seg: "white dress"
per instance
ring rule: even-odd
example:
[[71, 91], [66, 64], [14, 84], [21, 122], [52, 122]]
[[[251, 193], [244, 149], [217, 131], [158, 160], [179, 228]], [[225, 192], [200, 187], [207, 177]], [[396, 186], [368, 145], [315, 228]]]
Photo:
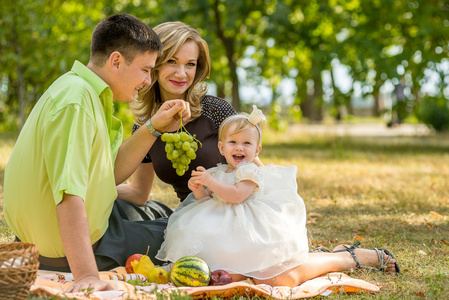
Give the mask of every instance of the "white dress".
[[209, 266], [211, 271], [220, 269], [258, 279], [268, 279], [303, 263], [308, 258], [308, 243], [306, 225], [306, 212], [303, 200], [297, 193], [297, 187], [296, 178], [297, 170], [296, 166], [286, 166], [270, 165], [258, 167], [254, 163], [241, 165], [231, 173], [225, 173], [228, 165], [219, 165], [208, 170], [216, 179], [229, 184], [234, 184], [242, 180], [251, 180], [259, 185], [248, 199], [238, 204], [232, 204], [227, 202], [215, 195], [201, 199], [172, 214], [169, 219], [164, 242], [156, 257], [160, 260], [174, 262], [185, 256], [194, 256], [202, 258]]

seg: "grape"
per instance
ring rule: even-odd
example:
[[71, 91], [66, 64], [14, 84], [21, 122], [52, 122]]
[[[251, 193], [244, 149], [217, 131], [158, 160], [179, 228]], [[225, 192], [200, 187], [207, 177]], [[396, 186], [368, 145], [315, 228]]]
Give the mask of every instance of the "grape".
[[171, 160], [178, 158], [180, 155], [179, 150], [173, 150], [172, 153], [172, 157], [173, 159]]
[[176, 142], [175, 143], [175, 148], [180, 149], [182, 148], [183, 142], [182, 141], [178, 141]]
[[191, 148], [187, 150], [186, 153], [187, 157], [192, 160], [194, 160], [196, 158], [196, 154], [194, 149], [192, 148]]
[[173, 160], [173, 152], [167, 152], [167, 159], [169, 160]]
[[167, 142], [165, 146], [165, 151], [168, 153], [173, 151], [174, 150], [174, 146], [173, 143], [169, 143]]
[[191, 144], [189, 142], [185, 141], [182, 145], [182, 147], [181, 147], [184, 151], [188, 151], [191, 147]]
[[189, 158], [187, 157], [188, 156], [184, 154], [180, 156], [180, 161], [182, 164], [187, 165], [190, 163]]
[[173, 137], [171, 133], [165, 133], [161, 136], [161, 140], [165, 142], [173, 142]]
[[128, 283], [136, 286], [143, 286], [146, 284], [139, 278], [135, 278], [137, 279], [130, 279], [126, 282]]
[[139, 278], [135, 279], [136, 286], [137, 285], [141, 286], [143, 283], [141, 279]]
[[189, 137], [188, 139], [189, 135], [185, 132], [181, 132], [180, 135], [180, 140], [184, 142], [187, 141], [188, 141]]
[[[173, 167], [176, 171], [177, 176], [183, 176], [188, 169], [189, 169], [189, 165], [192, 160], [196, 159], [196, 152], [198, 149], [198, 144], [202, 146], [201, 142], [195, 138], [195, 135], [192, 136], [185, 128], [181, 121], [180, 125], [178, 129], [175, 133], [166, 133], [162, 134], [161, 139], [165, 144], [165, 150], [167, 159], [171, 161]], [[181, 118], [182, 121], [182, 115]]]

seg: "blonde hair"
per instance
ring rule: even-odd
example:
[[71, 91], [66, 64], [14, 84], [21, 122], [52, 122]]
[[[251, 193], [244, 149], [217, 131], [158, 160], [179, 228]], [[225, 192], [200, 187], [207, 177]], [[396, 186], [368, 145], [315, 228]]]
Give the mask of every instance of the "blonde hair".
[[[250, 123], [248, 118], [249, 114], [241, 114], [237, 115], [234, 115], [227, 118], [221, 123], [218, 134], [218, 140], [223, 142], [224, 137], [229, 135], [236, 134], [249, 128], [255, 128], [258, 133], [258, 145], [261, 145], [261, 130], [259, 125]], [[233, 124], [234, 125], [233, 132], [229, 132]]]
[[158, 72], [162, 65], [172, 58], [187, 41], [194, 41], [197, 45], [199, 49], [199, 55], [195, 77], [192, 84], [186, 92], [185, 100], [190, 103], [192, 119], [199, 117], [201, 113], [201, 101], [207, 91], [207, 86], [203, 81], [210, 75], [210, 64], [209, 49], [206, 42], [195, 29], [181, 22], [167, 22], [154, 27], [154, 30], [159, 37], [163, 45], [163, 54], [157, 57], [155, 67], [151, 72], [152, 83], [141, 90], [136, 100], [131, 105], [136, 122], [141, 125], [159, 109], [163, 102], [160, 95], [159, 84], [157, 81], [158, 76]]

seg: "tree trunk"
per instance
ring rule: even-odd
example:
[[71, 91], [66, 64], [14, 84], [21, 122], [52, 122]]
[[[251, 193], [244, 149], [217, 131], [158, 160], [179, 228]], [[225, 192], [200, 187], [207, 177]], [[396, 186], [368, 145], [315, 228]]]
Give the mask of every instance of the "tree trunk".
[[334, 116], [337, 121], [340, 121], [342, 117], [340, 109], [341, 103], [339, 90], [336, 85], [333, 71], [333, 67], [331, 65], [330, 69], [330, 73], [331, 81], [333, 92], [333, 96]]
[[323, 91], [321, 73], [319, 70], [314, 76], [314, 85], [313, 104], [313, 108], [314, 114], [313, 112], [314, 120], [317, 121], [322, 121], [323, 119]]
[[[25, 122], [25, 106], [26, 108], [25, 93], [24, 76], [21, 61], [21, 51], [19, 43], [19, 39], [18, 37], [16, 23], [17, 25], [17, 18], [14, 17], [14, 20], [12, 25], [11, 32], [13, 37], [13, 45], [16, 58], [17, 80], [17, 91], [19, 106], [18, 116], [19, 118], [19, 129], [21, 129]], [[16, 14], [13, 15], [16, 16]]]
[[221, 15], [218, 6], [218, 0], [215, 0], [213, 6], [213, 7], [217, 29], [217, 34], [219, 38], [222, 42], [225, 49], [228, 60], [232, 84], [232, 105], [236, 110], [240, 110], [239, 84], [237, 73], [237, 63], [236, 59], [234, 55], [235, 51], [235, 40], [231, 37], [225, 36], [222, 26]]
[[239, 87], [239, 81], [237, 73], [237, 64], [234, 58], [233, 57], [233, 52], [231, 49], [228, 54], [229, 64], [230, 71], [232, 79], [232, 105], [236, 110], [240, 110], [240, 106]]
[[19, 118], [20, 122], [19, 125], [19, 129], [23, 129], [22, 128], [25, 122], [25, 116], [26, 100], [24, 94], [25, 96], [25, 89], [23, 77], [23, 73], [20, 60], [19, 57], [17, 63], [18, 89], [19, 110]]
[[[321, 69], [319, 65], [316, 61], [312, 61], [312, 72], [313, 87], [313, 91], [309, 92], [308, 87], [307, 81], [303, 80], [298, 87], [298, 90], [302, 97], [299, 98], [303, 100], [299, 103], [303, 113], [303, 116], [307, 118], [311, 121], [322, 121], [323, 117], [323, 93], [321, 73]], [[298, 78], [297, 80], [297, 86], [298, 84]]]
[[310, 96], [308, 95], [307, 90], [307, 85], [305, 80], [298, 76], [296, 79], [297, 92], [296, 97], [296, 101], [299, 105], [301, 109], [303, 117], [312, 120], [312, 104], [313, 102]]
[[373, 88], [374, 104], [372, 110], [372, 115], [375, 116], [379, 116], [380, 106], [380, 88], [382, 84], [382, 80], [381, 82], [379, 71], [376, 72], [375, 80], [375, 84]]
[[315, 119], [314, 104], [314, 100], [313, 95], [310, 95], [307, 93], [304, 100], [301, 104], [300, 106], [302, 111], [303, 111], [303, 115], [311, 121], [314, 121]]
[[225, 99], [225, 90], [224, 83], [219, 82], [221, 83], [216, 82], [217, 96], [218, 97], [224, 99]]

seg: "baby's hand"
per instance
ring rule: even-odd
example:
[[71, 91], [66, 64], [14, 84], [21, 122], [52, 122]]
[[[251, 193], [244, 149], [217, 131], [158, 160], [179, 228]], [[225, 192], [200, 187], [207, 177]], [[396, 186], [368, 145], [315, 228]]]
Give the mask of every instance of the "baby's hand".
[[194, 170], [192, 171], [192, 175], [191, 179], [193, 183], [202, 185], [207, 186], [213, 179], [212, 175], [203, 167], [199, 166], [196, 171]]
[[191, 177], [188, 182], [188, 188], [193, 192], [195, 192], [199, 190], [202, 186], [201, 184], [194, 183], [192, 179], [194, 178], [192, 177]]

